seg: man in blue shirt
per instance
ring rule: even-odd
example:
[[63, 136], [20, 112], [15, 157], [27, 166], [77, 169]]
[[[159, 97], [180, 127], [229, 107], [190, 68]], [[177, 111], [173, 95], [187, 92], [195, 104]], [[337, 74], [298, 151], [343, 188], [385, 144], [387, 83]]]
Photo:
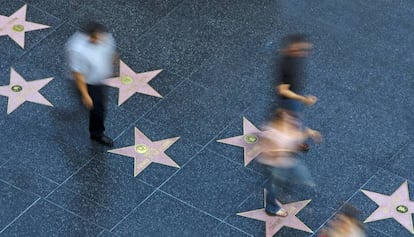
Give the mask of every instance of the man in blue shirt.
[[101, 82], [113, 74], [113, 59], [116, 54], [115, 47], [115, 42], [111, 34], [108, 33], [103, 25], [95, 22], [91, 22], [86, 27], [84, 33], [78, 32], [73, 35], [69, 40], [67, 44], [67, 50], [69, 58], [69, 65], [78, 88], [80, 92], [82, 101], [86, 108], [90, 110], [89, 119], [89, 126], [90, 138], [104, 145], [113, 147], [113, 140], [104, 134], [105, 128], [104, 124], [106, 100], [105, 89]]

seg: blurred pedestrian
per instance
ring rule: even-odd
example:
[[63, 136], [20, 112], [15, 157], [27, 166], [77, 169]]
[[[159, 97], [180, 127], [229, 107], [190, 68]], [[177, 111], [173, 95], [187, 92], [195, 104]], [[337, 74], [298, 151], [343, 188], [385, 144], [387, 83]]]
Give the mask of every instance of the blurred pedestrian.
[[[315, 96], [303, 95], [305, 75], [304, 69], [305, 67], [305, 60], [308, 56], [311, 49], [312, 49], [312, 45], [303, 34], [292, 34], [284, 38], [283, 43], [283, 48], [281, 51], [281, 56], [278, 69], [276, 68], [277, 75], [274, 76], [277, 78], [276, 86], [276, 90], [279, 97], [279, 107], [296, 113], [302, 118], [303, 105], [310, 106], [316, 103], [317, 99]], [[309, 144], [303, 143], [299, 145], [301, 151], [307, 151], [309, 148]]]
[[320, 133], [309, 128], [303, 128], [300, 121], [293, 111], [282, 109], [278, 109], [275, 113], [270, 121], [264, 128], [264, 132], [261, 133], [259, 139], [259, 145], [262, 152], [257, 159], [258, 162], [263, 164], [267, 167], [268, 173], [268, 180], [265, 186], [267, 191], [265, 211], [270, 215], [275, 215], [284, 217], [288, 215], [287, 211], [280, 207], [276, 199], [284, 192], [283, 189], [291, 185], [302, 184], [314, 187], [315, 185], [309, 171], [298, 158], [298, 145], [309, 137], [313, 138], [316, 142], [321, 142], [321, 137]]
[[89, 111], [89, 126], [90, 138], [104, 145], [113, 147], [113, 140], [104, 134], [105, 128], [104, 124], [106, 108], [106, 98], [105, 89], [101, 82], [113, 74], [113, 60], [116, 55], [114, 38], [107, 31], [103, 25], [96, 22], [91, 22], [86, 25], [84, 32], [76, 32], [69, 40], [66, 46], [69, 60], [69, 64], [73, 77], [80, 92], [82, 101], [85, 106]]
[[350, 205], [346, 205], [334, 218], [329, 224], [327, 228], [322, 229], [321, 233], [317, 236], [322, 237], [366, 237], [365, 232], [363, 224], [357, 219], [359, 211]]

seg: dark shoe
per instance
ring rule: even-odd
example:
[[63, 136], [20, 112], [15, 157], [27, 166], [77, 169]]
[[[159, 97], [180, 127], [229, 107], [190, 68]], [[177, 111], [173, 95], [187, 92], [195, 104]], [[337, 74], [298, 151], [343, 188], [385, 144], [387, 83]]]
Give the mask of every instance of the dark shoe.
[[109, 147], [113, 147], [113, 140], [105, 135], [103, 134], [99, 136], [91, 136], [90, 138], [95, 141], [96, 141], [101, 144]]
[[282, 208], [281, 208], [276, 212], [271, 212], [266, 209], [265, 210], [268, 215], [272, 216], [287, 217], [288, 215], [288, 214], [287, 210], [286, 210]]
[[302, 152], [307, 152], [311, 149], [310, 148], [309, 144], [305, 143], [302, 143], [304, 144], [300, 144], [298, 147], [298, 150]]

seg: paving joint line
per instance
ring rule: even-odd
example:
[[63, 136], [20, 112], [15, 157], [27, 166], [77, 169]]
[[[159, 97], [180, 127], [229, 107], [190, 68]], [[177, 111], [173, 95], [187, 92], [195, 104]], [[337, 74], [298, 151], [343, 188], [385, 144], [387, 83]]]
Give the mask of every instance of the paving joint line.
[[85, 164], [80, 167], [72, 174], [68, 177], [57, 187], [53, 190], [46, 196], [43, 198], [45, 199], [49, 198], [51, 195], [52, 194], [58, 189], [64, 185], [67, 181], [75, 175], [83, 168], [90, 163], [93, 159], [93, 157], [89, 159]]
[[361, 185], [359, 189], [351, 195], [348, 199], [344, 201], [342, 205], [336, 209], [335, 210], [333, 214], [318, 227], [315, 231], [316, 234], [329, 220], [331, 220], [346, 204], [347, 203], [353, 198], [360, 192], [362, 187], [364, 187], [367, 183], [371, 181], [375, 175], [375, 174], [371, 176], [365, 183]]
[[83, 217], [72, 211], [67, 209], [60, 205], [52, 201], [47, 199], [42, 199], [45, 201], [67, 212], [68, 212], [73, 215], [91, 224], [103, 229], [104, 230], [108, 230], [108, 229], [102, 226], [97, 223], [93, 222], [93, 221]]
[[2, 233], [10, 226], [14, 223], [24, 214], [33, 206], [42, 198], [40, 197], [39, 197], [30, 205], [22, 212], [16, 217], [7, 225], [1, 230], [0, 229], [0, 234]]
[[26, 49], [23, 54], [16, 58], [13, 63], [14, 65], [14, 63], [19, 61], [30, 52], [43, 42], [45, 41], [45, 39], [52, 35], [56, 32], [61, 28], [62, 28], [65, 23], [65, 21], [64, 21], [60, 24], [59, 24], [55, 27], [53, 27], [53, 31], [52, 29], [47, 35], [46, 33], [45, 37], [41, 38], [30, 48], [26, 51]]
[[121, 136], [128, 130], [136, 126], [134, 125], [137, 124], [141, 119], [145, 119], [145, 116], [151, 112], [152, 112], [152, 110], [166, 99], [170, 96], [169, 95], [175, 91], [176, 91], [176, 89], [184, 83], [185, 79], [184, 79], [175, 87], [162, 98], [164, 99], [162, 99], [157, 102], [137, 119], [130, 124], [132, 125], [130, 125], [119, 134], [114, 140], [116, 140]]
[[231, 226], [231, 227], [236, 229], [246, 234], [250, 235], [250, 234], [230, 224], [225, 222], [223, 218], [223, 220], [201, 209], [196, 207], [193, 205], [165, 191], [161, 190], [158, 190], [162, 193], [186, 205], [202, 213], [215, 219], [221, 223], [215, 227], [214, 230], [218, 230], [217, 229], [220, 224], [225, 224]]
[[159, 189], [157, 188], [155, 189], [144, 199], [134, 208], [125, 216], [116, 224], [108, 231], [111, 232], [117, 227], [126, 219], [137, 209], [145, 202], [151, 197], [152, 197], [154, 193]]

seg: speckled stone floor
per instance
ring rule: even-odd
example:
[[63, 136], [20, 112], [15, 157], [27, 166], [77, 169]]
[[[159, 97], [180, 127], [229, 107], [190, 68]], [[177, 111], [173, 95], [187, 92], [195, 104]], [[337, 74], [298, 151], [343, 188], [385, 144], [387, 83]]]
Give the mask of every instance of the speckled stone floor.
[[[0, 95], [0, 236], [265, 236], [265, 223], [236, 214], [263, 208], [263, 183], [266, 179], [262, 168], [253, 161], [245, 166], [243, 148], [222, 143], [216, 141], [243, 134], [243, 117], [258, 127], [265, 121], [270, 107], [275, 105], [273, 63], [283, 36], [293, 32], [303, 32], [309, 35], [315, 46], [307, 68], [306, 93], [316, 95], [319, 99], [316, 105], [306, 110], [306, 123], [324, 134], [324, 143], [312, 146], [310, 151], [302, 157], [318, 183], [316, 189], [296, 191], [282, 199], [283, 203], [311, 200], [296, 216], [314, 233], [284, 227], [274, 235], [289, 237], [315, 236], [344, 203], [350, 203], [361, 210], [361, 221], [366, 220], [379, 206], [360, 190], [366, 190], [390, 196], [407, 179], [410, 199], [414, 201], [414, 98], [414, 30], [414, 2], [410, 0], [319, 0], [315, 1], [283, 0], [156, 0], [92, 0], [88, 1], [74, 0], [0, 0], [0, 23], [0, 35], [13, 26], [12, 33], [0, 37], [0, 86], [8, 86], [12, 69], [27, 81], [54, 78], [38, 91], [54, 106], [26, 102], [7, 114], [8, 98]], [[88, 19], [100, 20], [113, 33], [121, 60], [136, 73], [162, 69], [148, 84], [163, 97], [135, 94], [118, 107], [118, 89], [108, 87], [109, 97], [106, 133], [115, 139], [115, 149], [133, 145], [135, 128], [152, 141], [181, 137], [164, 151], [177, 165], [176, 167], [153, 163], [134, 176], [134, 159], [110, 152], [88, 140], [88, 113], [82, 105], [68, 70], [64, 50], [65, 41]], [[414, 236], [393, 218], [366, 223], [367, 235], [374, 237], [397, 237]], [[26, 32], [23, 40], [16, 35], [30, 29], [28, 25], [13, 23], [12, 15], [26, 5], [26, 21], [50, 27]], [[414, 211], [409, 208], [404, 218], [409, 219]]]

